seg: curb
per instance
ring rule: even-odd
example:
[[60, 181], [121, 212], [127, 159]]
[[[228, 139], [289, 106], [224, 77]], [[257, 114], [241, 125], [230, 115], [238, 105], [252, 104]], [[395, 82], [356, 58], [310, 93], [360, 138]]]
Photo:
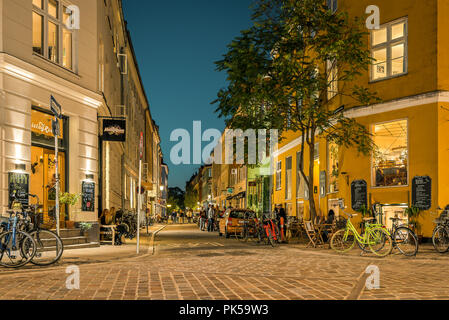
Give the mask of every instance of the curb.
[[147, 252], [146, 256], [147, 255], [153, 255], [155, 253], [154, 244], [154, 240], [156, 235], [165, 228], [166, 228], [167, 225], [165, 225], [163, 226], [157, 230], [153, 232], [151, 238], [150, 242]]

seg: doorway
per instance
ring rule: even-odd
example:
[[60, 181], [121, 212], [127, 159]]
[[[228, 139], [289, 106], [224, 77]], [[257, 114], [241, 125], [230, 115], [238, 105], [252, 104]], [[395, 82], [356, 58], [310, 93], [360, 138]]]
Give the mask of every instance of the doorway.
[[[38, 196], [43, 207], [43, 215], [44, 223], [47, 227], [54, 228], [56, 227], [56, 218], [54, 214], [55, 210], [55, 176], [55, 157], [54, 150], [36, 146], [32, 146], [31, 151], [31, 159], [32, 163], [31, 167], [30, 186], [30, 193]], [[65, 172], [66, 158], [64, 152], [59, 152], [58, 155], [60, 179], [60, 192], [65, 192]], [[65, 227], [66, 213], [66, 208], [63, 204], [60, 208], [60, 227]]]

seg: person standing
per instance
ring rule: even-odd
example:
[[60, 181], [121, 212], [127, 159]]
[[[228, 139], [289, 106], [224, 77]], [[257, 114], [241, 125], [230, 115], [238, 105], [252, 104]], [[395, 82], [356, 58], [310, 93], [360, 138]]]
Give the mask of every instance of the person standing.
[[[277, 213], [277, 215], [279, 230], [281, 232], [283, 232], [283, 238], [286, 239], [286, 227], [287, 217], [286, 212], [281, 203], [280, 205], [278, 205], [276, 213]], [[283, 226], [281, 229], [281, 225]]]
[[192, 223], [192, 212], [190, 209], [187, 213], [187, 219], [189, 224]]
[[209, 205], [208, 216], [208, 224], [207, 228], [208, 232], [213, 232], [214, 228], [213, 225], [214, 223], [215, 211], [212, 205], [212, 204]]
[[201, 210], [200, 215], [200, 230], [203, 231], [204, 231], [206, 218], [206, 215], [204, 210]]

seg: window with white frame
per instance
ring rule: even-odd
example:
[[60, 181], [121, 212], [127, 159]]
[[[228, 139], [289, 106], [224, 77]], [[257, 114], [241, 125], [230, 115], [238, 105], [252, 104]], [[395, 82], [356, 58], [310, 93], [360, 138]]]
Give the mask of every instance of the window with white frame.
[[282, 176], [282, 161], [278, 161], [276, 164], [276, 190], [281, 190]]
[[371, 80], [377, 80], [384, 79], [404, 74], [407, 72], [407, 18], [398, 20], [383, 25], [377, 30], [372, 30], [371, 35], [371, 55], [374, 60], [371, 69]]
[[291, 200], [292, 198], [292, 157], [291, 157], [286, 158], [285, 180], [286, 178], [285, 199], [287, 200]]
[[33, 52], [67, 69], [75, 70], [75, 58], [74, 54], [75, 38], [74, 30], [68, 29], [66, 25], [69, 20], [72, 16], [72, 13], [66, 4], [59, 0], [33, 0], [32, 24], [33, 26]]
[[336, 59], [331, 59], [333, 60], [327, 60], [326, 65], [328, 88], [327, 94], [328, 100], [330, 100], [337, 95], [338, 91], [338, 74], [337, 63]]

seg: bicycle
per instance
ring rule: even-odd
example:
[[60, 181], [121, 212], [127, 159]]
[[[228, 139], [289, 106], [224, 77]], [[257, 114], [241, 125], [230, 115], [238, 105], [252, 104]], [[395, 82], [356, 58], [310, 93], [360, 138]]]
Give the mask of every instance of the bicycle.
[[270, 244], [273, 247], [278, 247], [280, 240], [280, 233], [276, 223], [273, 219], [264, 215], [261, 220], [256, 219], [256, 228], [257, 232], [258, 244], [264, 240], [266, 244]]
[[345, 229], [340, 230], [335, 233], [331, 239], [331, 248], [338, 253], [346, 253], [354, 248], [356, 241], [359, 247], [363, 247], [368, 246], [372, 253], [380, 257], [385, 257], [391, 253], [393, 246], [391, 237], [385, 227], [382, 227], [378, 224], [373, 224], [365, 223], [365, 232], [361, 236], [352, 223], [351, 218], [358, 216], [347, 213], [342, 210], [342, 211], [348, 218]]
[[393, 248], [397, 248], [400, 252], [402, 254], [406, 256], [416, 256], [418, 252], [418, 239], [415, 233], [409, 228], [407, 226], [401, 225], [400, 226], [398, 222], [401, 220], [405, 220], [397, 217], [393, 217], [395, 218], [390, 218], [393, 224], [390, 233], [392, 236], [393, 244]]
[[445, 209], [437, 208], [438, 211], [443, 211], [439, 218], [435, 220], [436, 226], [433, 231], [432, 240], [433, 245], [436, 251], [443, 254], [449, 251], [449, 209], [449, 205]]
[[10, 216], [7, 222], [3, 224], [4, 231], [0, 235], [0, 265], [9, 268], [18, 268], [23, 266], [30, 262], [36, 253], [36, 243], [31, 235], [19, 229], [21, 210], [21, 204], [14, 201], [12, 207], [12, 211], [7, 211], [10, 215]]
[[24, 210], [23, 214], [26, 219], [29, 215], [31, 217], [31, 221], [27, 219], [25, 221], [25, 231], [29, 233], [36, 243], [36, 253], [30, 262], [35, 265], [42, 266], [46, 266], [54, 264], [59, 261], [62, 256], [64, 249], [63, 241], [57, 234], [50, 230], [45, 229], [41, 227], [43, 222], [42, 219], [42, 213], [40, 210], [39, 198], [37, 195], [29, 194], [29, 197], [36, 199], [36, 204], [30, 205], [29, 210]]
[[[418, 252], [418, 238], [414, 232], [408, 227], [404, 225], [399, 225], [399, 221], [407, 219], [401, 219], [397, 217], [389, 218], [392, 222], [392, 228], [388, 231], [392, 239], [393, 249], [398, 249], [400, 253], [406, 256], [416, 256]], [[365, 228], [367, 223], [373, 227], [375, 226], [385, 228], [387, 227], [383, 224], [377, 223], [377, 219], [373, 217], [374, 218], [365, 218]], [[371, 251], [367, 249], [368, 245], [362, 245], [358, 243], [359, 247], [365, 252], [369, 253]], [[373, 214], [380, 216], [376, 208], [375, 204], [373, 207]], [[362, 232], [363, 234], [363, 227]]]

